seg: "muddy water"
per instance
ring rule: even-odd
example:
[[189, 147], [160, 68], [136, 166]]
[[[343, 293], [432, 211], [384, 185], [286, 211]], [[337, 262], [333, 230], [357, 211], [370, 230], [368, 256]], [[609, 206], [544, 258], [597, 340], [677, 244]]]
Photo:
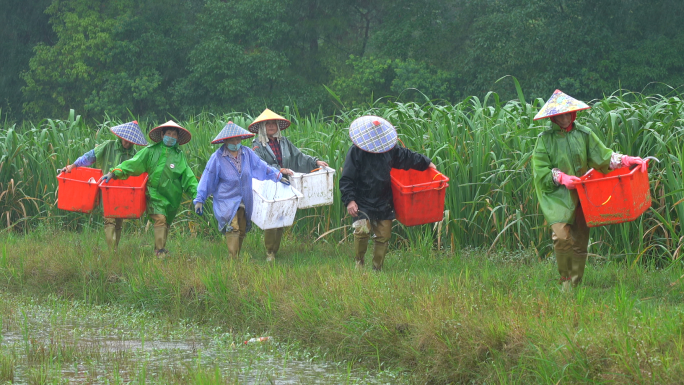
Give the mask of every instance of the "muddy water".
[[[232, 333], [218, 328], [210, 329], [186, 322], [172, 324], [160, 320], [152, 314], [122, 308], [92, 306], [52, 299], [38, 303], [30, 299], [0, 294], [0, 368], [3, 357], [12, 359], [14, 384], [41, 383], [67, 383], [100, 384], [129, 383], [190, 383], [291, 384], [359, 384], [406, 383], [397, 372], [367, 372], [349, 364], [326, 361], [321, 355], [270, 339], [264, 342], [243, 343], [253, 335]], [[0, 384], [5, 379], [0, 369]]]

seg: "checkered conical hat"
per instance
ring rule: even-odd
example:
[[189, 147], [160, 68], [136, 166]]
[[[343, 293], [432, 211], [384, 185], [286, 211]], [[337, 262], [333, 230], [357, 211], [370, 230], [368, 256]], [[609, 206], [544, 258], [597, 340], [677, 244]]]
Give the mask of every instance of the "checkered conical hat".
[[536, 115], [533, 120], [537, 120], [567, 113], [585, 110], [590, 108], [587, 104], [571, 97], [557, 89], [550, 98]]
[[130, 122], [115, 126], [110, 128], [110, 131], [115, 135], [120, 138], [141, 146], [145, 146], [149, 144], [144, 137], [144, 135], [140, 129], [137, 121]]
[[249, 132], [258, 133], [259, 127], [259, 123], [264, 122], [271, 120], [276, 120], [279, 128], [281, 131], [286, 129], [290, 126], [291, 122], [283, 117], [275, 113], [269, 109], [265, 109], [248, 127]]
[[385, 119], [375, 116], [362, 116], [351, 123], [349, 130], [350, 138], [355, 145], [365, 151], [373, 153], [383, 153], [389, 151], [396, 145], [398, 138], [395, 128]]
[[218, 144], [224, 142], [224, 140], [232, 138], [239, 137], [243, 140], [255, 136], [255, 134], [250, 132], [239, 126], [231, 121], [229, 121], [211, 143], [214, 144]]
[[163, 138], [162, 137], [162, 128], [169, 127], [178, 129], [178, 144], [181, 145], [188, 143], [191, 139], [192, 135], [188, 130], [182, 127], [175, 122], [170, 120], [165, 123], [156, 127], [150, 131], [148, 135], [152, 141], [156, 142], [160, 142]]

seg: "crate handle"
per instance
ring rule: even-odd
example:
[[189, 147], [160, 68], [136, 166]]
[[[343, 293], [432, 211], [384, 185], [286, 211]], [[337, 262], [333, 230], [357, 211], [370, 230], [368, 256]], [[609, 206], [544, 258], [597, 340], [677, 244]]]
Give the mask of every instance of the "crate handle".
[[[446, 186], [444, 182], [445, 181], [441, 181], [440, 186], [442, 187], [437, 187], [433, 189], [435, 190], [441, 190], [447, 187]], [[435, 174], [432, 180], [434, 181], [436, 177], [440, 176], [444, 176], [443, 174], [438, 172], [439, 173]]]

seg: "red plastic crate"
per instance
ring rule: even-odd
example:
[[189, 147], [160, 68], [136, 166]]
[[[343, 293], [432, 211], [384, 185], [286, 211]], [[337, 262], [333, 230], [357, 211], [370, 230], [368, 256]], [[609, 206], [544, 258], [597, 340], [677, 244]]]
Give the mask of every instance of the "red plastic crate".
[[444, 213], [446, 186], [447, 187], [449, 178], [429, 167], [426, 171], [391, 169], [391, 185], [396, 219], [406, 226], [413, 226], [442, 221]]
[[577, 190], [584, 215], [588, 226], [594, 227], [633, 221], [646, 211], [651, 205], [651, 197], [649, 189], [648, 172], [640, 171], [641, 167], [636, 167], [632, 170], [624, 167], [605, 174], [592, 169], [584, 176], [580, 178], [581, 182], [577, 183]]
[[[58, 208], [63, 210], [86, 213], [91, 212], [97, 204], [99, 188], [97, 183], [102, 175], [102, 171], [98, 169], [82, 167], [78, 167], [73, 169], [70, 173], [61, 173], [57, 176], [58, 182]], [[96, 183], [87, 183], [90, 178], [94, 179]]]
[[144, 173], [138, 176], [132, 176], [124, 180], [111, 179], [108, 183], [101, 182], [100, 186], [102, 193], [104, 216], [108, 218], [140, 218], [146, 209], [146, 185], [148, 178], [148, 174]]

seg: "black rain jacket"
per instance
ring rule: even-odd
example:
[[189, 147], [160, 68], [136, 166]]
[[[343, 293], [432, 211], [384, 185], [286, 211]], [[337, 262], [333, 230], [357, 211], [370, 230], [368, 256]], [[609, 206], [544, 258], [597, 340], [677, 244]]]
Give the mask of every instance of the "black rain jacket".
[[394, 168], [406, 170], [413, 169], [423, 171], [430, 167], [431, 160], [425, 156], [402, 147], [396, 146], [390, 151], [383, 153], [372, 153], [364, 151], [353, 144], [347, 153], [340, 182], [341, 197], [345, 207], [352, 201], [356, 202], [360, 210], [367, 214], [373, 220], [390, 220], [395, 218], [390, 178], [390, 170]]

